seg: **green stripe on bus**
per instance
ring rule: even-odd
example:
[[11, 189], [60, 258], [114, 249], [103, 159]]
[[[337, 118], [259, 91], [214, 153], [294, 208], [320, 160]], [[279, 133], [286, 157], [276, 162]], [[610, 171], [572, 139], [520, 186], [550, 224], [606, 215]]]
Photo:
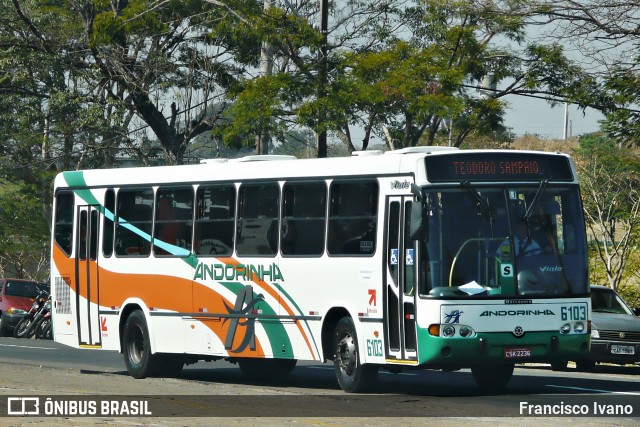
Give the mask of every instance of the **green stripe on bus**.
[[[90, 189], [86, 189], [87, 185], [82, 171], [71, 171], [69, 172], [63, 172], [63, 176], [69, 187], [73, 189], [74, 193], [88, 204], [96, 207], [100, 213], [113, 221], [115, 219], [114, 214], [98, 201]], [[171, 254], [180, 258], [191, 267], [194, 268], [198, 265], [198, 259], [196, 255], [189, 251], [189, 254], [185, 256], [185, 249], [169, 244], [160, 245], [163, 249]], [[138, 228], [127, 223], [123, 222], [129, 230], [150, 243], [153, 239], [149, 235]]]
[[[274, 357], [289, 358], [293, 358], [294, 356], [291, 342], [283, 325], [280, 320], [267, 320], [259, 322], [266, 332], [268, 337], [272, 352]], [[246, 286], [238, 282], [218, 282], [236, 295], [238, 295]], [[278, 314], [273, 309], [266, 301], [262, 300], [256, 304], [256, 309], [261, 310], [263, 314], [275, 316]], [[254, 299], [259, 296], [254, 291], [252, 298]]]

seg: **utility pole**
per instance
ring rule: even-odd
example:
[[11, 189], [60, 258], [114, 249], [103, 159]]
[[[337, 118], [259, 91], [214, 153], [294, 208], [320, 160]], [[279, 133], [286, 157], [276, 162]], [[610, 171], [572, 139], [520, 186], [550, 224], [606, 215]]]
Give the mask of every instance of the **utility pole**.
[[[327, 71], [328, 67], [327, 61], [328, 49], [327, 43], [328, 35], [328, 4], [329, 0], [319, 0], [321, 17], [320, 22], [320, 29], [322, 37], [322, 42], [320, 52], [320, 61], [318, 75], [318, 100], [322, 101], [326, 96]], [[317, 142], [318, 158], [322, 158], [327, 157], [327, 135], [325, 126], [324, 107], [319, 108], [318, 122], [319, 132], [317, 136]]]
[[[270, 76], [273, 71], [273, 52], [271, 44], [267, 40], [263, 40], [261, 46], [261, 51], [259, 67], [260, 75], [262, 77]], [[270, 136], [268, 130], [262, 129], [256, 137], [255, 145], [256, 149], [256, 154], [268, 154], [269, 150], [269, 144]], [[273, 5], [274, 0], [263, 0], [263, 12], [265, 15]]]
[[568, 109], [568, 104], [566, 101], [564, 104], [564, 110], [563, 131], [563, 140], [567, 142], [569, 130], [569, 121], [568, 116], [569, 118]]

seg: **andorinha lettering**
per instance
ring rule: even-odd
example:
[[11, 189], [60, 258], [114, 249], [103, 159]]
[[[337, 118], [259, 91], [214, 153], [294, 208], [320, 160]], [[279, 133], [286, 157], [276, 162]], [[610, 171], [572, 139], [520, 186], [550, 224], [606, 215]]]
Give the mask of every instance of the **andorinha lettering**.
[[453, 161], [452, 164], [456, 175], [511, 175], [515, 176], [520, 175], [538, 175], [541, 171], [540, 164], [536, 161], [501, 161], [497, 162], [491, 161]]
[[493, 316], [553, 316], [556, 314], [552, 311], [547, 309], [545, 310], [486, 310], [481, 313], [480, 316], [490, 317]]
[[272, 281], [281, 280], [285, 280], [277, 264], [273, 263], [269, 265], [239, 264], [235, 265], [231, 264], [211, 264], [199, 263], [196, 267], [194, 276], [194, 280], [200, 279], [203, 280], [241, 280], [245, 281], [260, 280], [267, 278]]

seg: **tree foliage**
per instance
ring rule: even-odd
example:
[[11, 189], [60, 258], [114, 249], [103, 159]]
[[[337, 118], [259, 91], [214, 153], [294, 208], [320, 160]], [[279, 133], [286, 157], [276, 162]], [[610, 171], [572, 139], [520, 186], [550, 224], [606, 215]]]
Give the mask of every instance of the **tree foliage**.
[[602, 111], [605, 117], [601, 128], [621, 147], [640, 147], [640, 111], [637, 107], [640, 100], [638, 67], [640, 55], [639, 45], [640, 33], [640, 15], [637, 1], [605, 0], [576, 1], [572, 0], [539, 0], [530, 2], [530, 9], [538, 16], [547, 18], [541, 22], [548, 29], [549, 37], [561, 40], [567, 45], [577, 50], [582, 56], [581, 63], [588, 68], [591, 81], [586, 85], [568, 88], [564, 93], [565, 97], [584, 106], [589, 105]]
[[[583, 203], [587, 226], [592, 239], [592, 246], [600, 261], [605, 278], [610, 286], [615, 290], [622, 283], [629, 260], [640, 239], [640, 179], [640, 158], [629, 151], [616, 147], [613, 141], [602, 137], [596, 138], [581, 139], [581, 145], [576, 154], [583, 196]], [[598, 283], [598, 268], [596, 268], [594, 277]]]

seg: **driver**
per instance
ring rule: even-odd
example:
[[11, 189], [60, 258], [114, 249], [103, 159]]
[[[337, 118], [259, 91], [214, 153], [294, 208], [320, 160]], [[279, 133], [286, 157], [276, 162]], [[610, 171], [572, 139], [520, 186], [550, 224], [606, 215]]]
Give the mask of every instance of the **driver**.
[[[521, 221], [516, 226], [514, 239], [515, 255], [518, 256], [532, 256], [541, 254], [541, 247], [533, 238], [529, 236], [528, 227], [525, 221]], [[510, 250], [510, 243], [508, 238], [501, 243], [496, 252], [496, 256], [504, 261], [506, 257], [509, 258]]]

